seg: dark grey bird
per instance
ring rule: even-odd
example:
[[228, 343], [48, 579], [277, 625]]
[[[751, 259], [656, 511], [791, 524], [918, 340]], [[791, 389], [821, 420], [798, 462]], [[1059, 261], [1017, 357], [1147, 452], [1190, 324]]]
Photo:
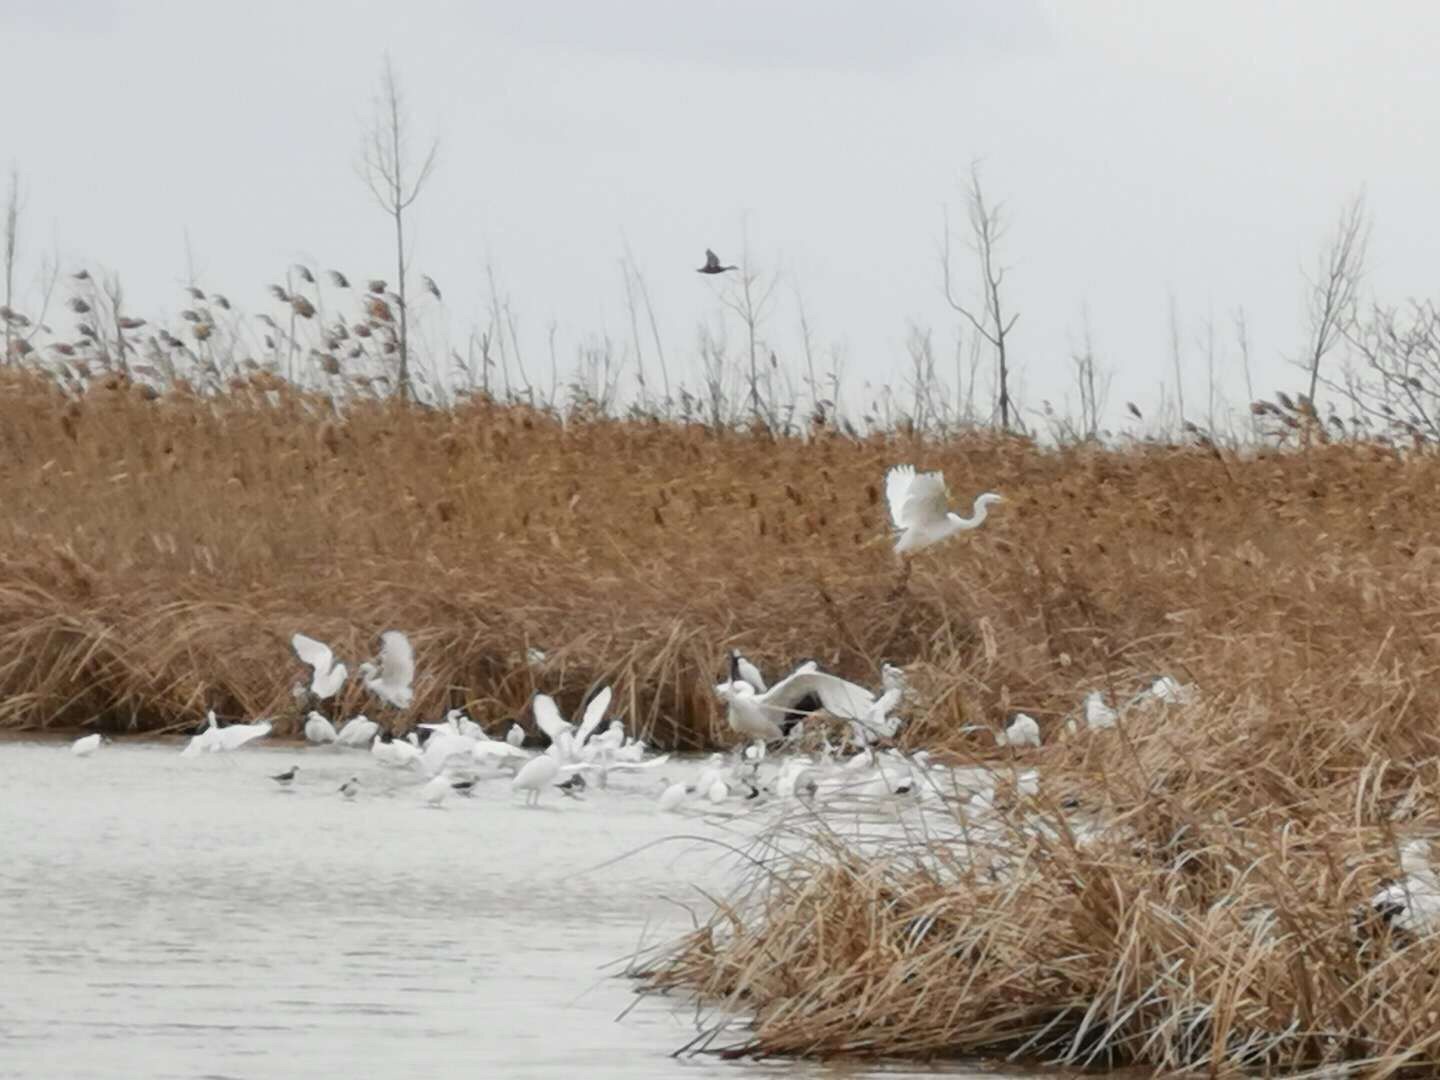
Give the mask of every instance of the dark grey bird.
[[731, 265], [722, 266], [718, 256], [711, 250], [707, 248], [705, 266], [697, 268], [697, 272], [708, 274], [718, 274], [739, 268]]
[[298, 771], [298, 766], [292, 766], [291, 768], [279, 774], [274, 774], [270, 778], [279, 784], [284, 787], [288, 787], [295, 778]]
[[474, 778], [465, 778], [451, 780], [451, 788], [458, 794], [468, 797], [472, 796], [474, 788], [477, 782]]
[[555, 785], [562, 793], [569, 797], [578, 798], [580, 792], [586, 789], [586, 781], [581, 773], [576, 773], [562, 783]]

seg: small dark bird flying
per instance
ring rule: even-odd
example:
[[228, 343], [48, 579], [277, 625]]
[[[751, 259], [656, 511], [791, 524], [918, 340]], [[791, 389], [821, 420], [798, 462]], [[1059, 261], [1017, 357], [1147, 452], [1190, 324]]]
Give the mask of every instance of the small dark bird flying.
[[732, 270], [739, 269], [734, 265], [722, 266], [718, 256], [711, 250], [707, 248], [705, 265], [701, 268], [697, 268], [697, 272], [708, 274], [717, 274]]

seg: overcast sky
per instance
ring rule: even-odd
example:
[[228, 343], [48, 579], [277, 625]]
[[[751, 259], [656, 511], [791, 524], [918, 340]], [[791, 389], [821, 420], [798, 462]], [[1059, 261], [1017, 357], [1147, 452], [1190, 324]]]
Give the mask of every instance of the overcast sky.
[[746, 223], [752, 265], [783, 272], [769, 337], [783, 358], [796, 355], [798, 291], [820, 345], [840, 351], [852, 380], [883, 380], [902, 359], [912, 322], [950, 342], [957, 324], [941, 295], [937, 258], [943, 205], [959, 208], [961, 178], [974, 158], [1012, 222], [1003, 248], [1018, 322], [1012, 344], [1027, 406], [1066, 399], [1069, 355], [1087, 309], [1099, 358], [1116, 372], [1112, 413], [1128, 398], [1152, 409], [1170, 375], [1168, 297], [1176, 297], [1189, 365], [1186, 392], [1191, 414], [1205, 398], [1204, 323], [1213, 317], [1225, 391], [1244, 402], [1230, 319], [1241, 304], [1249, 317], [1257, 391], [1299, 384], [1284, 362], [1302, 339], [1302, 280], [1347, 196], [1364, 185], [1375, 220], [1370, 284], [1390, 298], [1434, 293], [1440, 256], [1440, 100], [1432, 45], [1440, 38], [1440, 6], [1432, 3], [1246, 2], [1160, 3], [916, 0], [683, 0], [365, 3], [339, 0], [106, 4], [90, 0], [0, 0], [0, 81], [5, 117], [0, 153], [23, 171], [28, 266], [50, 250], [121, 272], [136, 307], [152, 314], [180, 309], [187, 229], [201, 283], [259, 311], [265, 286], [295, 260], [391, 277], [388, 229], [354, 170], [382, 54], [389, 50], [407, 92], [418, 135], [440, 136], [439, 170], [414, 208], [414, 266], [443, 287], [448, 310], [430, 315], [429, 333], [459, 342], [483, 316], [487, 263], [512, 303], [532, 366], [543, 356], [547, 324], [556, 322], [563, 361], [588, 334], [630, 335], [618, 263], [627, 242], [648, 282], [672, 364], [694, 355], [697, 323], [718, 318], [715, 283], [695, 273], [706, 246], [737, 262]]

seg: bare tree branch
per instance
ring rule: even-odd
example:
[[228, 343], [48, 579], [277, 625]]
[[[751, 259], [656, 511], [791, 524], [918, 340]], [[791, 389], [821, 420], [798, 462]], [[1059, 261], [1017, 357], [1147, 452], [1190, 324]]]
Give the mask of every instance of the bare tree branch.
[[1301, 362], [1309, 374], [1307, 397], [1314, 402], [1322, 362], [1343, 336], [1343, 325], [1353, 317], [1364, 272], [1371, 226], [1363, 191], [1352, 196], [1342, 209], [1329, 244], [1317, 261], [1317, 272], [1313, 278], [1307, 277], [1307, 303], [1310, 322], [1309, 337]]
[[971, 249], [975, 256], [981, 280], [981, 306], [978, 314], [957, 298], [953, 285], [951, 262], [951, 230], [947, 211], [944, 223], [942, 266], [945, 299], [995, 351], [1001, 430], [1010, 430], [1013, 409], [1010, 394], [1008, 339], [1020, 313], [1005, 314], [1001, 288], [1008, 269], [998, 263], [998, 246], [1006, 231], [1002, 204], [989, 204], [985, 197], [977, 163], [972, 163], [966, 194]]
[[413, 391], [410, 368], [409, 314], [405, 241], [405, 213], [416, 200], [435, 169], [439, 145], [438, 139], [433, 139], [417, 166], [410, 152], [409, 141], [410, 120], [399, 81], [388, 52], [385, 57], [371, 123], [362, 143], [361, 176], [379, 206], [393, 221], [395, 237], [399, 335], [399, 391], [402, 401], [409, 398]]

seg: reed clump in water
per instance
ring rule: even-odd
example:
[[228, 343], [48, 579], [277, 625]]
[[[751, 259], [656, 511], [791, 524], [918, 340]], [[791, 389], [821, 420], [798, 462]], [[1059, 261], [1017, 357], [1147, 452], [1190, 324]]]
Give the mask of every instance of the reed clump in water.
[[1059, 734], [1039, 750], [984, 756], [1004, 777], [1010, 763], [1039, 772], [1038, 794], [1004, 798], [988, 818], [954, 804], [882, 842], [859, 841], [833, 816], [792, 815], [758, 842], [742, 887], [696, 930], [650, 959], [639, 973], [647, 989], [691, 992], [716, 1005], [717, 1022], [695, 1045], [753, 1055], [993, 1056], [1072, 1065], [1139, 1066], [1161, 1071], [1297, 1071], [1337, 1065], [1365, 1073], [1432, 1072], [1440, 1065], [1440, 938], [1394, 930], [1369, 905], [1382, 881], [1397, 877], [1396, 840], [1437, 828], [1434, 705], [1415, 706], [1433, 672], [1404, 670], [1380, 648], [1354, 655], [1347, 665], [1299, 665], [1281, 649], [1247, 666], [1237, 642], [1219, 642], [1233, 652], [1235, 689], [1216, 689], [1192, 705], [1131, 709], [1115, 730]]
[[[485, 723], [514, 716], [538, 687], [570, 707], [599, 679], [611, 682], [632, 729], [668, 746], [701, 747], [730, 741], [710, 688], [732, 643], [776, 673], [803, 656], [873, 686], [882, 660], [911, 665], [928, 692], [904, 729], [909, 742], [969, 751], [988, 742], [960, 726], [1002, 723], [1010, 709], [1025, 709], [1051, 733], [1085, 690], [1115, 687], [1156, 668], [1282, 705], [1321, 677], [1403, 672], [1386, 717], [1435, 715], [1431, 623], [1438, 549], [1424, 539], [1440, 473], [1432, 459], [1371, 445], [1330, 445], [1305, 453], [1234, 455], [1181, 447], [1040, 449], [1025, 440], [980, 434], [936, 443], [897, 435], [852, 438], [821, 427], [805, 440], [643, 418], [569, 417], [472, 398], [445, 409], [308, 395], [261, 373], [207, 397], [176, 387], [148, 394], [113, 372], [67, 394], [41, 376], [8, 371], [0, 382], [0, 723], [10, 727], [87, 723], [152, 730], [192, 723], [208, 704], [225, 716], [275, 715], [279, 731], [298, 718], [289, 690], [302, 673], [287, 644], [296, 629], [327, 640], [350, 662], [373, 652], [379, 631], [396, 626], [413, 635], [420, 667], [415, 707], [397, 727], [463, 704]], [[902, 581], [889, 543], [882, 474], [898, 460], [944, 470], [957, 504], [988, 488], [1008, 497], [985, 527], [917, 558]], [[374, 705], [353, 681], [336, 708], [345, 714]], [[547, 652], [542, 666], [526, 664], [528, 647]]]

